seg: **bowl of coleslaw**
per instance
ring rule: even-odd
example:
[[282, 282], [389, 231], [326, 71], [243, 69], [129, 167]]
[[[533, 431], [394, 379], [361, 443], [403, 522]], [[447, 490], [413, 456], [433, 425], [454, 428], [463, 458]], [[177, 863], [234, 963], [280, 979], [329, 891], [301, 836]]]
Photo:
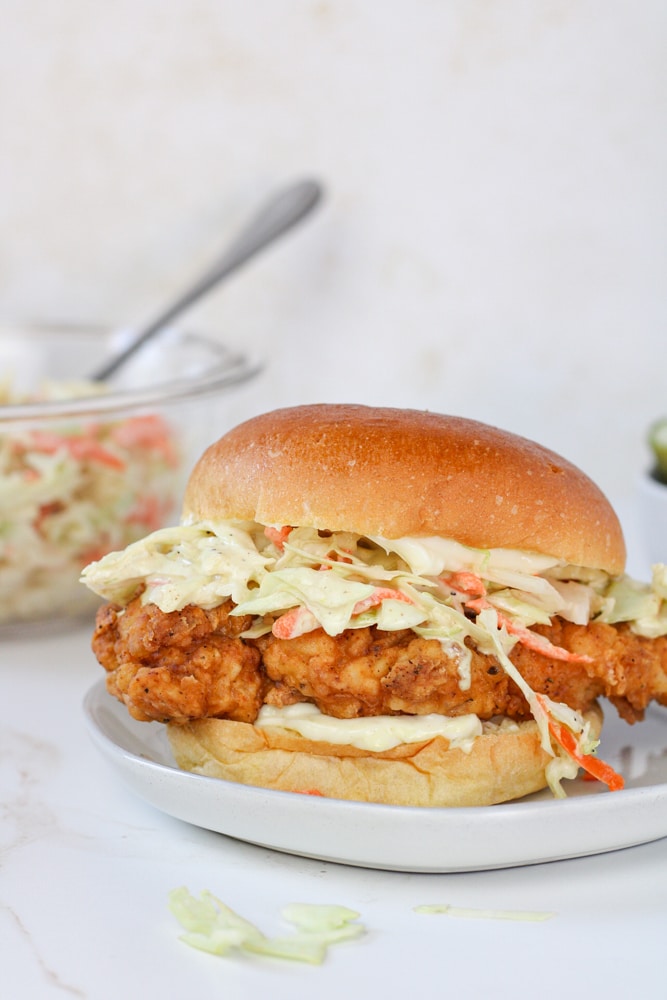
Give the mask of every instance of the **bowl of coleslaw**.
[[156, 342], [139, 351], [107, 385], [94, 382], [89, 377], [103, 358], [119, 349], [128, 334], [90, 327], [34, 325], [0, 329], [0, 636], [32, 633], [40, 623], [52, 628], [88, 620], [99, 602], [78, 581], [84, 565], [178, 519], [182, 493], [192, 464], [225, 424], [236, 419], [228, 390], [250, 380], [261, 370], [255, 362], [206, 335], [179, 330], [166, 331]]

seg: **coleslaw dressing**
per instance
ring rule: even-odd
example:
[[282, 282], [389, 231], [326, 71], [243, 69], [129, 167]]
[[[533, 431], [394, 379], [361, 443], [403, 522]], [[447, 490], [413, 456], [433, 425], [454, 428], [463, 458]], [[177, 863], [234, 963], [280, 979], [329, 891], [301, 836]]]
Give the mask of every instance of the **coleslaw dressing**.
[[263, 706], [254, 725], [261, 729], [279, 729], [294, 732], [307, 739], [342, 745], [348, 745], [373, 752], [382, 752], [403, 744], [425, 742], [440, 736], [447, 739], [451, 748], [457, 748], [469, 753], [475, 738], [483, 734], [483, 726], [477, 715], [470, 714], [450, 718], [435, 714], [416, 716], [401, 715], [391, 716], [371, 716], [348, 719], [340, 719], [325, 715], [314, 705], [309, 703], [298, 703], [280, 708], [267, 705]]

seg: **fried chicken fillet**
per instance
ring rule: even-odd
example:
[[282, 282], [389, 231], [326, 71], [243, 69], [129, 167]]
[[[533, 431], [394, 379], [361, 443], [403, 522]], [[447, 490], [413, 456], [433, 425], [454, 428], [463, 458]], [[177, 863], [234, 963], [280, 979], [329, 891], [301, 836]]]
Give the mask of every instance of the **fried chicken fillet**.
[[[269, 636], [247, 641], [239, 636], [250, 624], [248, 617], [230, 616], [231, 602], [208, 612], [193, 606], [166, 614], [136, 598], [123, 610], [108, 604], [99, 610], [92, 648], [107, 673], [107, 690], [125, 703], [131, 715], [140, 721], [181, 722], [214, 717], [253, 724], [263, 703], [279, 706], [311, 700], [323, 713], [342, 719], [377, 715], [438, 713], [449, 716], [473, 713], [483, 720], [500, 715], [515, 719], [530, 719], [530, 708], [521, 692], [494, 658], [472, 651], [471, 685], [461, 690], [457, 657], [448, 656], [438, 641], [419, 637], [409, 630], [382, 632], [374, 627], [347, 630], [335, 637], [318, 630], [288, 640]], [[627, 626], [598, 623], [582, 627], [558, 620], [550, 627], [535, 628], [557, 646], [590, 658], [590, 663], [559, 662], [518, 644], [509, 655], [533, 690], [585, 713], [601, 696], [609, 699], [628, 723], [639, 721], [651, 700], [667, 705], [667, 637], [652, 639], [634, 635]]]

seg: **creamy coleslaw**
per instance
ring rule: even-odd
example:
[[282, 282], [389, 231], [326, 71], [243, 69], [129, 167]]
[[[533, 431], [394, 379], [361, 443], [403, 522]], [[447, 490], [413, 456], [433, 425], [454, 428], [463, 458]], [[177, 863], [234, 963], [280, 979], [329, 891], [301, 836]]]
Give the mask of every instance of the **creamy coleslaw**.
[[[180, 459], [176, 436], [162, 416], [150, 413], [117, 419], [89, 420], [79, 417], [46, 423], [13, 421], [8, 432], [0, 432], [0, 624], [56, 616], [82, 609], [84, 593], [78, 581], [82, 567], [110, 551], [124, 547], [164, 524], [172, 513], [177, 494], [177, 475]], [[39, 400], [71, 399], [105, 391], [88, 383], [52, 383], [40, 388]], [[9, 405], [29, 401], [0, 386], [0, 405]]]

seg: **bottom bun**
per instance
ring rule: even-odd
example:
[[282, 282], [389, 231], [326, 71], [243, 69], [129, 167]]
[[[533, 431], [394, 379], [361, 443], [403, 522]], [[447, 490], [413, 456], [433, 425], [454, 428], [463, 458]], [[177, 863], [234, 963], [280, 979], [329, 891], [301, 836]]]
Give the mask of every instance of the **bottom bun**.
[[[541, 789], [547, 786], [545, 767], [552, 758], [542, 749], [536, 723], [530, 720], [509, 727], [500, 725], [474, 739], [469, 751], [451, 747], [442, 736], [417, 744], [405, 744], [384, 752], [369, 752], [351, 746], [312, 741], [285, 731], [259, 729], [249, 724], [215, 719], [203, 719], [184, 724], [168, 723], [167, 732], [178, 767], [197, 774], [270, 789], [311, 794], [340, 799], [405, 806], [452, 807], [487, 805], [513, 800]], [[592, 738], [597, 739], [604, 719], [598, 705], [586, 714]]]

